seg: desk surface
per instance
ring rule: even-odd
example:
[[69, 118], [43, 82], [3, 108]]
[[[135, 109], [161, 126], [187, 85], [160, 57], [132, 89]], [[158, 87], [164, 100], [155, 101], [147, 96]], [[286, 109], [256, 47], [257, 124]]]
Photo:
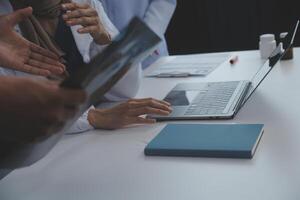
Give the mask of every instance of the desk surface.
[[[265, 123], [265, 132], [253, 160], [197, 158], [162, 157], [144, 157], [143, 150], [147, 143], [163, 128], [165, 124], [133, 127], [115, 131], [92, 131], [82, 135], [65, 136], [46, 157], [39, 162], [30, 167], [14, 171], [0, 182], [0, 200], [7, 200], [100, 200], [169, 200], [198, 199], [263, 200], [269, 199], [276, 200], [286, 199], [291, 200], [300, 199], [300, 97], [299, 93], [300, 79], [300, 49], [295, 49], [295, 60], [281, 62], [276, 66], [254, 95], [240, 111], [234, 120], [224, 121], [195, 121], [191, 123]], [[261, 65], [262, 61], [257, 51], [248, 51], [244, 52], [237, 52], [240, 61], [232, 67], [227, 63], [221, 66], [208, 76], [203, 78], [158, 79], [152, 78], [144, 78], [139, 97], [148, 97], [163, 98], [169, 90], [179, 82], [198, 81], [233, 80], [250, 79]]]

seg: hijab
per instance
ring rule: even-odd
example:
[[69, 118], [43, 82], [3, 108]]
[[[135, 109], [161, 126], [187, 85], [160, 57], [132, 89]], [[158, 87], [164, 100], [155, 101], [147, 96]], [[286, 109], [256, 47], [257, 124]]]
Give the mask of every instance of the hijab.
[[24, 37], [30, 41], [36, 44], [53, 52], [61, 57], [65, 54], [56, 44], [49, 33], [44, 29], [39, 20], [40, 19], [45, 19], [54, 20], [59, 18], [62, 13], [61, 4], [67, 2], [66, 0], [9, 0], [15, 10], [25, 8], [29, 6], [33, 8], [33, 15], [21, 22], [19, 25], [20, 28]]

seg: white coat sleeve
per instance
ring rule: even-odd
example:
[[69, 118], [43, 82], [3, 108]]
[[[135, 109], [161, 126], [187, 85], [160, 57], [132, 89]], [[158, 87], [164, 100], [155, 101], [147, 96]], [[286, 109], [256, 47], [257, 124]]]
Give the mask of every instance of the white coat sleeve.
[[66, 134], [76, 134], [81, 133], [91, 130], [95, 129], [94, 128], [94, 127], [90, 125], [87, 118], [88, 118], [88, 113], [90, 109], [94, 109], [93, 105], [92, 107], [85, 112], [65, 133]]
[[152, 0], [146, 12], [144, 17], [144, 21], [150, 26], [155, 33], [162, 37], [164, 35], [170, 21], [175, 10], [176, 6], [176, 0]]
[[[125, 74], [123, 78], [119, 80], [116, 84], [105, 96], [105, 98], [111, 101], [119, 101], [124, 100], [135, 97], [139, 89], [140, 83], [141, 83], [142, 73], [141, 64], [137, 64], [139, 65], [134, 66]], [[100, 19], [101, 19], [103, 24], [109, 33], [110, 33], [113, 39], [115, 37], [120, 33], [112, 23], [106, 14], [102, 5], [100, 1], [96, 0], [97, 1], [93, 0], [92, 2], [94, 7], [95, 7], [99, 14]], [[107, 46], [104, 46], [98, 45], [94, 42], [93, 41], [90, 47], [90, 58], [94, 57], [97, 53], [101, 52]]]
[[[115, 26], [112, 23], [108, 17], [102, 5], [102, 3], [97, 0], [90, 0], [90, 5], [95, 8], [98, 13], [99, 17], [105, 28], [112, 38], [115, 38], [119, 33], [119, 32]], [[90, 57], [92, 58], [98, 54], [98, 53], [103, 51], [107, 46], [108, 45], [99, 45], [97, 44], [93, 41], [90, 46]]]
[[16, 71], [14, 70], [9, 69], [2, 67], [0, 67], [0, 76], [16, 76]]

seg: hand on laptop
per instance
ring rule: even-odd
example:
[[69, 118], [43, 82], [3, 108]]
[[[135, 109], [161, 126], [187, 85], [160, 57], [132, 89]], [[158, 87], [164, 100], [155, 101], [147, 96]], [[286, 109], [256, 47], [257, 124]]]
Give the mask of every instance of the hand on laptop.
[[38, 139], [41, 139], [57, 132], [62, 128], [68, 119], [74, 117], [80, 105], [85, 101], [86, 97], [85, 92], [81, 90], [61, 89], [57, 82], [43, 81], [39, 81], [25, 78], [1, 77], [0, 94], [0, 107], [1, 113], [0, 117], [1, 125], [1, 132], [0, 137], [7, 141], [18, 142], [22, 143], [31, 142]]
[[68, 11], [63, 16], [64, 21], [65, 19], [66, 24], [70, 26], [80, 25], [83, 27], [78, 29], [78, 33], [83, 34], [90, 33], [93, 38], [97, 44], [101, 45], [105, 45], [110, 43], [111, 41], [111, 36], [106, 30], [98, 15], [97, 11], [87, 4], [79, 4], [75, 3], [71, 2], [73, 3], [66, 3], [62, 5], [63, 10]]
[[65, 71], [65, 66], [59, 62], [59, 57], [53, 53], [30, 42], [22, 37], [14, 31], [14, 28], [18, 23], [32, 15], [32, 8], [28, 7], [29, 8], [22, 9], [7, 15], [0, 16], [0, 25], [1, 29], [0, 36], [0, 64], [1, 66], [25, 72], [32, 74], [44, 76], [55, 75], [60, 75]]
[[124, 127], [129, 125], [136, 124], [152, 124], [156, 122], [155, 120], [142, 117], [144, 115], [150, 114], [157, 115], [162, 115], [167, 116], [172, 112], [171, 105], [167, 102], [149, 98], [147, 99], [133, 99], [109, 109], [94, 109], [89, 111], [88, 118], [90, 124], [96, 128], [107, 129], [116, 129]]

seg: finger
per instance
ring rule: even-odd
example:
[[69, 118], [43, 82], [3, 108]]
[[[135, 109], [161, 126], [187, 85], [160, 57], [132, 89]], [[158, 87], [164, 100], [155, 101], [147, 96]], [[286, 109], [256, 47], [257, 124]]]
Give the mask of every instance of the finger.
[[8, 21], [13, 27], [17, 25], [20, 22], [24, 20], [30, 16], [32, 15], [32, 8], [30, 7], [26, 7], [28, 8], [20, 9], [8, 15]]
[[[49, 64], [46, 66], [45, 64], [45, 69], [46, 69], [53, 73], [57, 75], [59, 75], [63, 73], [65, 69], [64, 65], [57, 61], [46, 57], [46, 56], [41, 55], [37, 53], [33, 53], [33, 51], [30, 55], [30, 58], [37, 61], [47, 64]], [[47, 67], [48, 65], [49, 67], [49, 68]]]
[[69, 12], [67, 12], [67, 13], [63, 15], [63, 19], [66, 20], [72, 19], [72, 18], [89, 17], [98, 17], [98, 14], [96, 10], [91, 8], [87, 9], [79, 9]]
[[141, 108], [133, 109], [128, 112], [129, 115], [132, 116], [138, 116], [151, 114], [156, 115], [168, 116], [171, 112], [169, 111], [158, 109], [150, 107], [143, 107]]
[[30, 66], [37, 68], [38, 68], [50, 71], [51, 68], [51, 72], [55, 73], [56, 75], [60, 75], [65, 71], [61, 68], [53, 67], [55, 66], [51, 65], [43, 62], [41, 62], [32, 58], [28, 58], [30, 59], [25, 63], [28, 64]]
[[130, 102], [129, 105], [130, 103], [130, 108], [135, 108], [150, 107], [159, 109], [171, 112], [172, 110], [173, 109], [169, 106], [160, 102], [161, 101], [153, 100], [146, 100], [146, 101]]
[[30, 43], [30, 50], [34, 52], [38, 53], [44, 56], [48, 56], [47, 57], [57, 60], [58, 62], [60, 58], [59, 57], [59, 56], [52, 52], [37, 45], [33, 43]]
[[[96, 33], [97, 31], [97, 27], [95, 26], [90, 26], [86, 27], [80, 28], [76, 31], [81, 34], [89, 33], [93, 34], [91, 33]], [[111, 37], [108, 36], [104, 36], [109, 39]]]
[[[41, 47], [33, 43], [29, 42], [30, 50], [35, 53], [44, 56], [45, 58], [49, 58], [47, 60], [48, 64], [50, 64], [54, 65], [58, 67], [61, 67], [65, 72], [66, 68], [65, 65], [60, 62], [60, 57], [51, 51]], [[28, 42], [27, 40], [24, 41]]]
[[31, 74], [35, 75], [44, 76], [46, 77], [50, 75], [51, 73], [50, 71], [43, 69], [36, 68], [35, 66], [31, 66], [27, 64], [21, 63], [16, 63], [16, 65], [12, 68], [18, 71], [20, 71]]
[[[90, 33], [93, 38], [97, 44], [102, 45], [107, 45], [111, 43], [112, 41], [111, 35], [109, 33], [105, 32], [98, 32], [100, 31], [96, 28], [98, 27], [94, 27], [95, 30]], [[81, 34], [83, 34], [79, 32], [81, 31], [85, 31], [83, 30], [79, 30], [77, 31]]]
[[79, 18], [73, 18], [71, 19], [66, 21], [66, 24], [70, 26], [80, 25], [85, 26], [95, 26], [99, 24], [98, 22], [98, 18], [96, 17], [81, 17]]
[[127, 125], [136, 124], [152, 124], [156, 123], [156, 120], [154, 119], [149, 119], [141, 117], [135, 117], [133, 118], [129, 118], [127, 124]]
[[18, 70], [31, 74], [35, 75], [44, 76], [46, 77], [50, 75], [51, 73], [51, 72], [45, 69], [40, 69], [33, 66], [31, 66], [26, 64], [24, 65], [23, 66], [23, 67], [18, 69]]
[[97, 44], [102, 45], [106, 45], [110, 43], [111, 43], [112, 39], [110, 34], [104, 30], [99, 30], [99, 26], [98, 25], [96, 26], [91, 26], [79, 28], [77, 31], [78, 33], [83, 34], [87, 33], [91, 34], [94, 39], [95, 40]]
[[88, 4], [78, 4], [73, 2], [71, 3], [66, 3], [61, 5], [63, 10], [68, 11], [72, 11], [79, 8], [80, 9], [86, 9], [90, 7]]
[[132, 101], [142, 102], [147, 101], [156, 101], [162, 104], [169, 106], [170, 106], [172, 105], [168, 102], [163, 100], [159, 100], [151, 98], [145, 98], [141, 99], [133, 99]]
[[[62, 60], [57, 56], [56, 55], [54, 59], [53, 57], [55, 56], [50, 56], [42, 52], [36, 51], [31, 51], [30, 54], [30, 56], [34, 56], [33, 55], [40, 61], [46, 62], [50, 64], [56, 65], [56, 66], [61, 68], [65, 68], [65, 65], [59, 61]], [[53, 55], [55, 55], [54, 53]]]

